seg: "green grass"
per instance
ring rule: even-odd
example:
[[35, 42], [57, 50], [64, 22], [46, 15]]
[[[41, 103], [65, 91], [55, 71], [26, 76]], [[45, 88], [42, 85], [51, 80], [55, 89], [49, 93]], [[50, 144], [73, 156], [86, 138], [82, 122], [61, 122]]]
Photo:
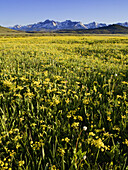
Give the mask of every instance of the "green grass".
[[0, 116], [1, 120], [0, 127], [0, 163], [1, 169], [12, 169], [16, 170], [29, 169], [35, 170], [58, 169], [63, 170], [69, 169], [73, 170], [92, 169], [126, 169], [128, 162], [128, 135], [127, 131], [128, 127], [128, 56], [127, 51], [128, 37], [100, 36], [45, 36], [43, 37], [26, 37], [0, 38]]

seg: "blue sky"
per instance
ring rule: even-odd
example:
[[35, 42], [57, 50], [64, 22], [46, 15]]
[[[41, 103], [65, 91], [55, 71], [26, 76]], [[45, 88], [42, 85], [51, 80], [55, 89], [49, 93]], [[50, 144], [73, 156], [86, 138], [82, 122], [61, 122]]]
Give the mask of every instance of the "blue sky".
[[69, 19], [75, 21], [80, 21], [84, 23], [84, 24], [95, 21], [97, 22], [108, 23], [112, 23], [123, 22], [127, 21], [128, 23], [128, 0], [0, 0], [0, 25], [5, 26], [12, 26], [17, 24], [22, 25], [32, 24], [35, 23], [46, 20], [47, 19], [58, 21], [63, 21]]

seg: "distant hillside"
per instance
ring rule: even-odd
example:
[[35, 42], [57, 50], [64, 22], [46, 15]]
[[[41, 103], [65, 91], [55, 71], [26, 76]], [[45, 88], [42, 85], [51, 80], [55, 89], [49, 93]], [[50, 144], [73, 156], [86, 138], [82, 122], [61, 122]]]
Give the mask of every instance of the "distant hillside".
[[30, 36], [42, 35], [46, 35], [63, 34], [128, 34], [128, 27], [121, 26], [121, 25], [120, 25], [115, 24], [111, 25], [103, 27], [92, 29], [75, 29], [77, 30], [72, 29], [68, 29], [54, 30], [51, 31], [51, 30], [34, 31], [29, 31], [23, 32], [25, 31], [19, 31], [8, 28], [7, 28], [0, 26], [0, 34], [3, 35], [3, 34], [6, 35], [10, 36], [11, 35], [19, 36], [24, 35], [22, 36], [27, 36], [32, 35]]
[[103, 32], [101, 31], [106, 32], [110, 34], [128, 34], [128, 27], [121, 26], [116, 24], [112, 24], [114, 25], [111, 25], [104, 27], [96, 29], [95, 31], [98, 31], [101, 32], [99, 31]]
[[53, 32], [60, 33], [70, 33], [85, 34], [128, 34], [128, 28], [126, 27], [114, 24], [112, 25], [111, 25], [99, 28], [94, 29], [90, 29], [86, 30], [88, 29], [84, 30], [82, 29], [74, 30], [61, 30], [55, 31]]
[[19, 33], [19, 31], [14, 30], [0, 26], [0, 35], [2, 33], [6, 34], [7, 33]]

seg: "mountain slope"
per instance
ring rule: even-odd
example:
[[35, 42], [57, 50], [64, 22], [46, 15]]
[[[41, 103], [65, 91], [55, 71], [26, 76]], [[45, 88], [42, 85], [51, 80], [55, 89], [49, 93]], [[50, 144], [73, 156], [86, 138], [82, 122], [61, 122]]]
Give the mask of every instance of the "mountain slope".
[[88, 28], [86, 29], [92, 29], [108, 26], [106, 24], [93, 22], [92, 23], [86, 24], [84, 25]]
[[128, 34], [128, 28], [126, 27], [125, 27], [118, 25], [114, 24], [112, 25], [111, 25], [100, 28], [84, 30], [78, 29], [80, 30], [59, 30], [54, 32], [59, 33], [70, 33], [85, 34], [93, 34], [91, 33], [96, 34]]
[[128, 27], [128, 22], [124, 22], [126, 23], [117, 23], [117, 25], [124, 26], [124, 27]]
[[115, 24], [114, 24], [112, 25], [111, 25], [104, 27], [96, 29], [95, 31], [104, 32], [105, 34], [105, 32], [109, 34], [128, 34], [128, 28], [126, 27]]
[[18, 33], [18, 31], [4, 27], [0, 26], [0, 33]]

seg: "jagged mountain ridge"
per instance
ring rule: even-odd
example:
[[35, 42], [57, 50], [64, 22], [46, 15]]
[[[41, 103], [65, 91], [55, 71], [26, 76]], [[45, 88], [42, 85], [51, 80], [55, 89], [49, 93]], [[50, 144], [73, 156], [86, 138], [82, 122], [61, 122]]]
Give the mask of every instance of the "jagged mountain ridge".
[[[43, 22], [39, 22], [34, 24], [25, 25], [27, 26], [16, 25], [13, 27], [8, 27], [14, 30], [27, 31], [41, 31], [50, 30], [48, 31], [53, 30], [67, 30], [72, 29], [70, 30], [85, 29], [93, 29], [100, 28], [108, 26], [107, 24], [103, 23], [99, 23], [93, 22], [88, 24], [84, 24], [81, 22], [74, 21], [68, 20], [61, 22], [56, 21], [52, 20], [48, 20], [48, 19]], [[128, 22], [124, 22], [126, 23], [117, 23], [117, 25], [124, 26], [124, 27], [128, 27]]]
[[52, 20], [46, 20], [43, 22], [39, 22], [34, 24], [26, 25], [27, 26], [16, 25], [13, 27], [8, 27], [15, 30], [28, 31], [35, 31], [50, 30], [56, 30], [71, 29], [92, 29], [101, 27], [106, 26], [108, 25], [100, 23], [93, 22], [88, 24], [84, 24], [81, 22], [79, 22], [68, 20], [61, 22], [56, 21]]

